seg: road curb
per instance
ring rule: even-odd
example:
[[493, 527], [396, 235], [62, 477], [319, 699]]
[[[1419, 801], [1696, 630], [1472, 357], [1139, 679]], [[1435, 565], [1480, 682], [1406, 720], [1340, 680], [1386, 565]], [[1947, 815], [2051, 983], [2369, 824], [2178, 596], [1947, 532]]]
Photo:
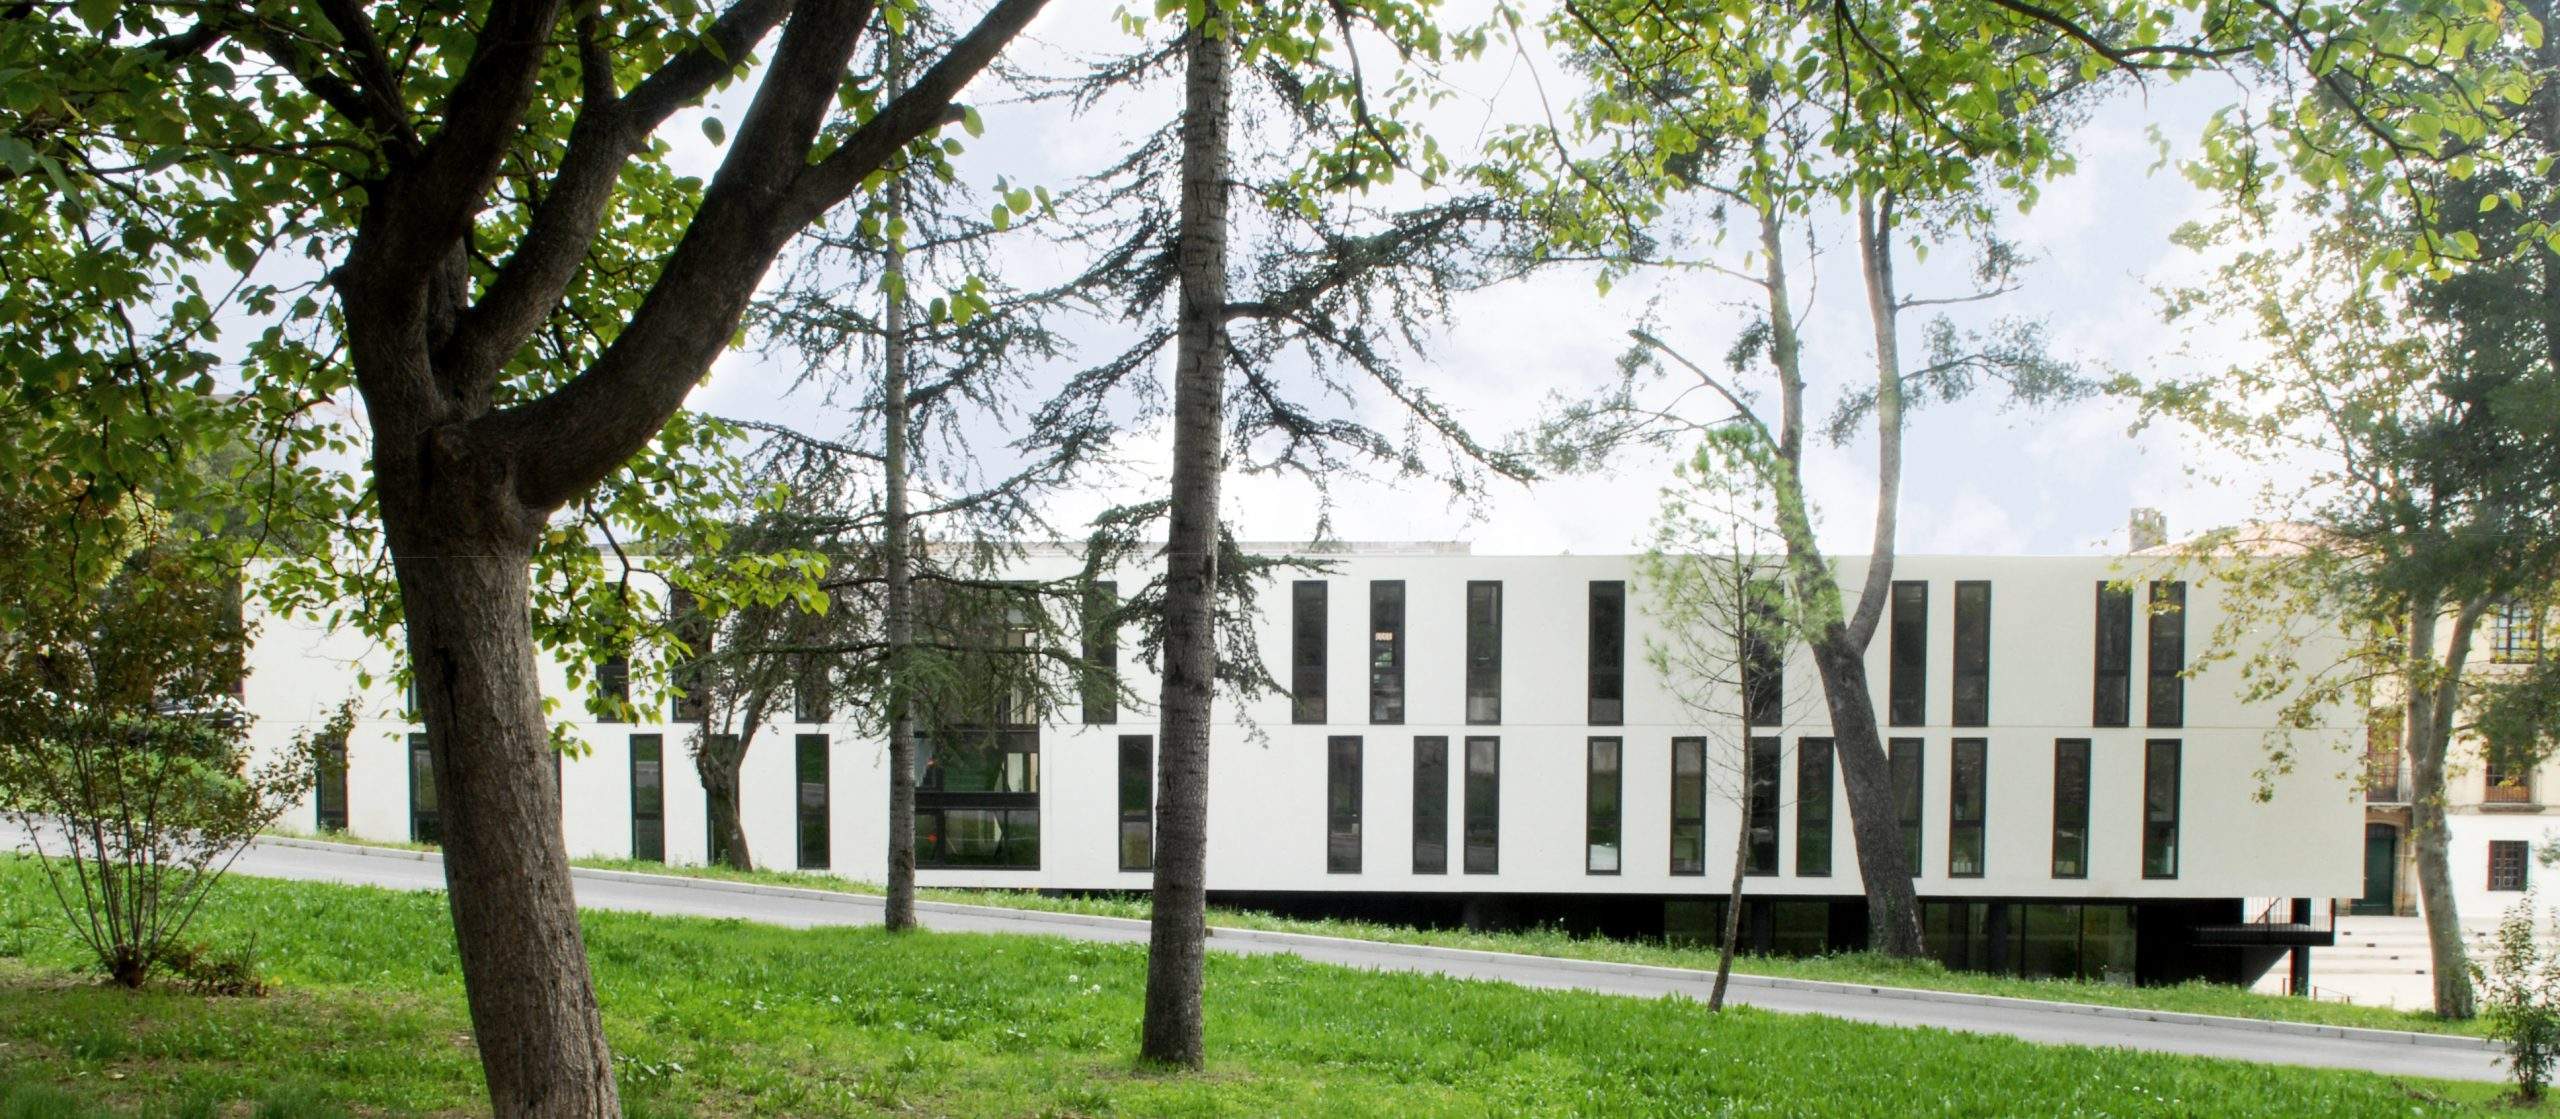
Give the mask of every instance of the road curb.
[[[1735, 986], [1877, 997], [1911, 1001], [2247, 1031], [2290, 1036], [2351, 1040], [2503, 1055], [2506, 1048], [2488, 1038], [2234, 1017], [1946, 991], [1734, 973], [1729, 980]], [[1209, 939], [1328, 949], [1332, 951], [1438, 959], [1581, 974], [1623, 975], [1705, 986], [1713, 983], [1712, 971], [1512, 953], [1212, 925]], [[598, 868], [572, 867], [573, 878], [832, 903], [878, 911], [886, 902], [880, 895]], [[1130, 930], [1147, 928], [1146, 920], [919, 899], [917, 910], [1016, 922]], [[439, 853], [281, 836], [261, 836], [256, 843], [419, 862], [440, 861]]]

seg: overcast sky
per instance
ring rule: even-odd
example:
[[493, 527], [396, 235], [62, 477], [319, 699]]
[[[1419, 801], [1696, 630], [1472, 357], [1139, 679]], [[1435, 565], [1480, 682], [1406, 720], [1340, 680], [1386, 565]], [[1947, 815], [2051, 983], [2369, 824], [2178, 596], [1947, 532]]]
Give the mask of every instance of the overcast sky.
[[[2170, 431], [2130, 435], [2131, 409], [2101, 397], [2046, 411], [2004, 410], [1989, 396], [1912, 416], [1906, 439], [1900, 546], [1906, 554], [2083, 554], [2123, 548], [2129, 508], [2159, 507], [2177, 536], [2248, 515], [2254, 487], [2195, 476], [2222, 464]], [[2198, 274], [2203, 262], [2168, 239], [2179, 224], [2207, 215], [2212, 202], [2178, 176], [2174, 162], [2233, 89], [2215, 78], [2181, 86], [2125, 87], [2070, 139], [2081, 166], [2005, 229], [2036, 261], [1994, 313], [2043, 319], [2058, 352], [2094, 373], [2174, 374], [2223, 357], [2228, 343], [2177, 335], [2161, 324], [2153, 286]], [[1600, 293], [1588, 274], [1558, 272], [1464, 296], [1446, 330], [1407, 369], [1411, 379], [1457, 407], [1477, 433], [1491, 438], [1535, 423], [1551, 393], [1577, 394], [1605, 383], [1647, 303], [1658, 301], [1662, 337], [1703, 361], [1718, 358], [1749, 319], [1730, 304], [1748, 293], [1728, 283], [1699, 277], [1645, 278]], [[1331, 534], [1349, 540], [1464, 540], [1480, 554], [1610, 553], [1641, 549], [1669, 464], [1622, 462], [1607, 475], [1498, 486], [1480, 507], [1454, 507], [1433, 482], [1338, 479], [1331, 485]], [[1080, 119], [1057, 107], [994, 104], [979, 90], [987, 134], [972, 143], [965, 173], [983, 186], [1000, 175], [1062, 189], [1172, 111], [1171, 88]], [[1872, 346], [1852, 256], [1834, 235], [1818, 260], [1798, 263], [1798, 300], [1812, 299], [1806, 333], [1813, 415], [1824, 415], [1842, 387], [1871, 378]], [[1539, 89], [1561, 109], [1573, 86], [1551, 57], [1534, 48], [1452, 68], [1442, 76], [1456, 95], [1427, 120], [1444, 144], [1464, 152], [1490, 128], [1541, 114]], [[1808, 478], [1826, 548], [1863, 553], [1873, 515], [1874, 448], [1871, 439], [1815, 454]], [[810, 421], [815, 402], [786, 394], [790, 371], [753, 352], [728, 356], [692, 403], [713, 413]], [[1318, 491], [1302, 479], [1230, 476], [1225, 514], [1251, 540], [1304, 540], [1317, 529]], [[1032, 68], [1063, 73], [1077, 57], [1127, 48], [1091, 4], [1054, 4], [1017, 60]], [[1062, 523], [1161, 484], [1169, 436], [1157, 425], [1130, 433], [1122, 452], [1130, 464], [1114, 491], [1070, 496], [1056, 503]], [[716, 156], [683, 127], [678, 158], [706, 171]], [[1402, 427], [1382, 401], [1362, 400], [1363, 418], [1384, 429]], [[1922, 294], [1944, 269], [1911, 263], [1905, 287]], [[1904, 353], [1918, 353], [1922, 316], [1905, 323]], [[1094, 328], [1086, 359], [1108, 351], [1112, 337]], [[2172, 163], [2161, 168], [2152, 128], [2171, 144]]]

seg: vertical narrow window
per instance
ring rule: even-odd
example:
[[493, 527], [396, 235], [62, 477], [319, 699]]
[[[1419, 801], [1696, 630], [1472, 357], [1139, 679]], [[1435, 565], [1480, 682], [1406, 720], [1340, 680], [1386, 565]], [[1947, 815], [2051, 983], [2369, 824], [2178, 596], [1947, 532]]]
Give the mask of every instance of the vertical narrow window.
[[1499, 871], [1499, 765], [1500, 739], [1491, 737], [1470, 737], [1465, 740], [1464, 845], [1464, 872], [1471, 874], [1493, 874]]
[[1359, 873], [1362, 868], [1362, 739], [1357, 736], [1334, 736], [1328, 739], [1327, 867], [1328, 873]]
[[2055, 746], [2052, 850], [2051, 875], [2058, 879], [2081, 879], [2088, 877], [2088, 829], [2090, 798], [2090, 742], [2085, 739], [2057, 739]]
[[806, 724], [821, 724], [830, 721], [832, 707], [828, 667], [823, 659], [813, 655], [801, 655], [793, 658], [792, 684], [795, 722]]
[[1318, 580], [1304, 580], [1293, 583], [1292, 617], [1292, 722], [1300, 724], [1319, 724], [1327, 722], [1327, 584]]
[[1747, 851], [1745, 861], [1745, 874], [1758, 877], [1778, 874], [1780, 850], [1779, 826], [1780, 768], [1783, 751], [1779, 737], [1754, 737], [1749, 740], [1744, 770]]
[[2186, 585], [2182, 582], [2169, 581], [2151, 583], [2148, 655], [2147, 726], [2155, 728], [2171, 728], [2183, 726], [2183, 670], [2185, 666]]
[[1926, 723], [1928, 585], [1921, 581], [1898, 581], [1892, 584], [1889, 645], [1889, 684], [1888, 723], [1895, 726], [1918, 726]]
[[1951, 755], [1948, 875], [1954, 878], [1975, 878], [1984, 876], [1985, 862], [1987, 741], [1980, 738], [1960, 738], [1952, 741]]
[[1586, 872], [1593, 874], [1618, 874], [1621, 870], [1622, 805], [1623, 801], [1622, 740], [1614, 737], [1591, 737], [1587, 744], [1586, 847]]
[[410, 787], [410, 838], [413, 843], [440, 844], [440, 815], [432, 753], [427, 734], [413, 733], [408, 736]]
[[824, 869], [830, 866], [829, 791], [828, 736], [821, 734], [800, 734], [795, 741], [797, 836], [797, 865], [803, 869]]
[[2145, 878], [2164, 879], [2177, 877], [2181, 784], [2180, 772], [2181, 750], [2180, 740], [2154, 740], [2147, 741], [2144, 788], [2143, 874]]
[[1952, 660], [1953, 700], [1952, 725], [1977, 727], [1989, 725], [1989, 675], [1991, 583], [1983, 581], [1960, 581], [1955, 584], [1953, 656]]
[[671, 719], [677, 722], [699, 722], [707, 716], [708, 709], [702, 664], [711, 654], [714, 635], [711, 620], [697, 608], [697, 600], [690, 591], [680, 588], [671, 591], [669, 603], [669, 621], [673, 634], [684, 649], [671, 681], [676, 691], [671, 704]]
[[1092, 583], [1085, 594], [1082, 613], [1083, 633], [1082, 651], [1086, 666], [1080, 689], [1081, 721], [1087, 725], [1109, 725], [1117, 722], [1118, 678], [1116, 615], [1119, 608], [1116, 581], [1102, 580]]
[[1749, 608], [1742, 638], [1741, 679], [1746, 721], [1754, 726], [1774, 728], [1784, 723], [1784, 645], [1775, 637], [1779, 630], [1776, 606], [1765, 598], [1755, 596]]
[[1889, 767], [1910, 873], [1916, 877], [1922, 872], [1924, 844], [1923, 823], [1925, 799], [1924, 776], [1925, 742], [1916, 738], [1896, 738], [1889, 741]]
[[[705, 790], [706, 855], [711, 864], [726, 864], [732, 860], [726, 840], [729, 818], [707, 786]], [[737, 757], [737, 735], [724, 733], [709, 735], [710, 749], [721, 756]], [[743, 814], [743, 789], [732, 798], [731, 810]], [[744, 825], [742, 817], [734, 822], [742, 831]]]
[[2121, 727], [2129, 725], [2133, 595], [2130, 586], [2101, 580], [2096, 586], [2095, 664], [2092, 726]]
[[2491, 840], [2488, 845], [2489, 864], [2487, 890], [2499, 892], [2520, 892], [2527, 889], [2529, 854], [2529, 842], [2520, 840]]
[[1670, 873], [1674, 875], [1704, 875], [1705, 784], [1704, 739], [1695, 737], [1673, 738], [1671, 745], [1671, 786]]
[[1418, 874], [1445, 874], [1447, 870], [1450, 774], [1447, 737], [1441, 736], [1419, 736], [1414, 741], [1413, 792], [1413, 873]]
[[665, 857], [663, 750], [662, 735], [642, 734], [630, 737], [630, 773], [632, 824], [632, 857], [636, 860], [663, 862]]
[[1369, 721], [1376, 724], [1395, 725], [1405, 721], [1405, 670], [1404, 666], [1405, 584], [1401, 581], [1374, 581], [1370, 584]]
[[346, 735], [333, 733], [320, 743], [321, 751], [315, 776], [314, 802], [317, 828], [324, 832], [342, 832], [348, 829], [347, 776], [348, 755]]
[[1808, 737], [1799, 739], [1798, 756], [1797, 823], [1798, 833], [1796, 874], [1801, 877], [1826, 877], [1831, 874], [1832, 848], [1834, 741], [1827, 737]]
[[403, 720], [412, 723], [423, 723], [421, 687], [414, 666], [408, 672], [405, 682], [403, 702]]
[[628, 657], [617, 652], [598, 661], [595, 670], [595, 688], [601, 720], [608, 722], [632, 722], [634, 714], [630, 699]]
[[1153, 738], [1143, 735], [1122, 735], [1118, 744], [1119, 757], [1118, 832], [1119, 868], [1124, 871], [1147, 871], [1153, 868]]
[[1589, 584], [1589, 633], [1587, 722], [1593, 726], [1615, 726], [1623, 724], [1625, 645], [1625, 583], [1621, 581], [1594, 581]]
[[1466, 626], [1465, 649], [1466, 723], [1480, 725], [1498, 724], [1501, 720], [1502, 583], [1493, 581], [1470, 581], [1466, 588]]

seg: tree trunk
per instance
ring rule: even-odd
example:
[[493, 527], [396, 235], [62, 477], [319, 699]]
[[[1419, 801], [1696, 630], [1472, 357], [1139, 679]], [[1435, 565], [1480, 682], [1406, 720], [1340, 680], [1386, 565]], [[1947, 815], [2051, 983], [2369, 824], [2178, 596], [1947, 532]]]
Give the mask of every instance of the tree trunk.
[[[889, 741], [888, 874], [884, 924], [891, 933], [915, 928], [915, 731], [908, 678], [912, 625], [912, 590], [909, 554], [909, 425], [904, 252], [893, 244], [884, 257], [883, 272], [887, 293], [883, 324], [884, 513], [883, 548], [885, 591], [884, 629], [888, 692]], [[905, 217], [906, 191], [903, 178], [889, 183], [887, 212], [893, 227]], [[891, 95], [903, 88], [903, 67], [893, 38], [887, 69]]]
[[384, 503], [444, 824], [443, 865], [475, 1038], [496, 1116], [595, 1119], [621, 1115], [621, 1109], [577, 919], [530, 628], [530, 542], [422, 533], [436, 518], [395, 497]]
[[[1761, 218], [1762, 253], [1771, 314], [1771, 355], [1780, 379], [1782, 419], [1772, 496], [1797, 592], [1813, 630], [1810, 642], [1830, 718], [1868, 912], [1870, 949], [1890, 956], [1915, 957], [1925, 953], [1916, 901], [1886, 754], [1879, 734], [1864, 656], [1890, 586], [1900, 453], [1898, 378], [1880, 377], [1879, 395], [1892, 401], [1893, 429], [1883, 440], [1876, 535], [1861, 601], [1854, 615], [1846, 608], [1835, 570], [1820, 550], [1802, 485], [1804, 383], [1788, 288], [1780, 218], [1764, 211]], [[1886, 400], [1879, 399], [1879, 418], [1886, 416]]]
[[1737, 951], [1750, 836], [1750, 818], [1751, 776], [1749, 762], [1751, 727], [1746, 718], [1740, 741], [1745, 756], [1737, 799], [1737, 845], [1732, 867], [1717, 969], [1708, 1004], [1709, 1012], [1721, 1011], [1733, 962]]
[[2446, 767], [2460, 676], [2480, 606], [2466, 603], [2458, 616], [2448, 649], [2440, 662], [2435, 647], [2442, 601], [2424, 594], [2412, 606], [2407, 648], [2406, 732], [2412, 779], [2410, 840], [2416, 864], [2422, 913], [2429, 935], [2435, 1012], [2443, 1018], [2468, 1019], [2477, 1011], [2450, 860], [2446, 813]]
[[741, 767], [752, 725], [739, 736], [736, 748], [719, 749], [706, 721], [701, 731], [702, 741], [695, 753], [696, 768], [706, 793], [709, 862], [746, 872], [754, 869], [743, 826], [740, 804]]
[[1204, 1063], [1202, 1010], [1209, 729], [1216, 663], [1214, 612], [1217, 576], [1219, 482], [1222, 467], [1227, 245], [1227, 144], [1230, 50], [1226, 27], [1213, 16], [1188, 31], [1181, 218], [1177, 248], [1180, 291], [1175, 380], [1174, 436], [1165, 594], [1157, 830], [1147, 986], [1141, 1050], [1143, 1060], [1196, 1069]]

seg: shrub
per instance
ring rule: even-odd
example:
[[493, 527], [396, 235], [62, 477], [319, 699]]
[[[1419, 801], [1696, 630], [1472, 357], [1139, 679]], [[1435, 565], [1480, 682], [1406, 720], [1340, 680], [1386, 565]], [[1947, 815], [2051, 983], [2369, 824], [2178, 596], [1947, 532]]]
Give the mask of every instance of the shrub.
[[2485, 962], [2472, 965], [2481, 1000], [2481, 1013], [2494, 1036], [2508, 1045], [2510, 1066], [2522, 1100], [2539, 1102], [2555, 1062], [2560, 1060], [2560, 953], [2554, 953], [2539, 935], [2539, 912], [2534, 895], [2530, 893], [2503, 914], [2493, 949]]

